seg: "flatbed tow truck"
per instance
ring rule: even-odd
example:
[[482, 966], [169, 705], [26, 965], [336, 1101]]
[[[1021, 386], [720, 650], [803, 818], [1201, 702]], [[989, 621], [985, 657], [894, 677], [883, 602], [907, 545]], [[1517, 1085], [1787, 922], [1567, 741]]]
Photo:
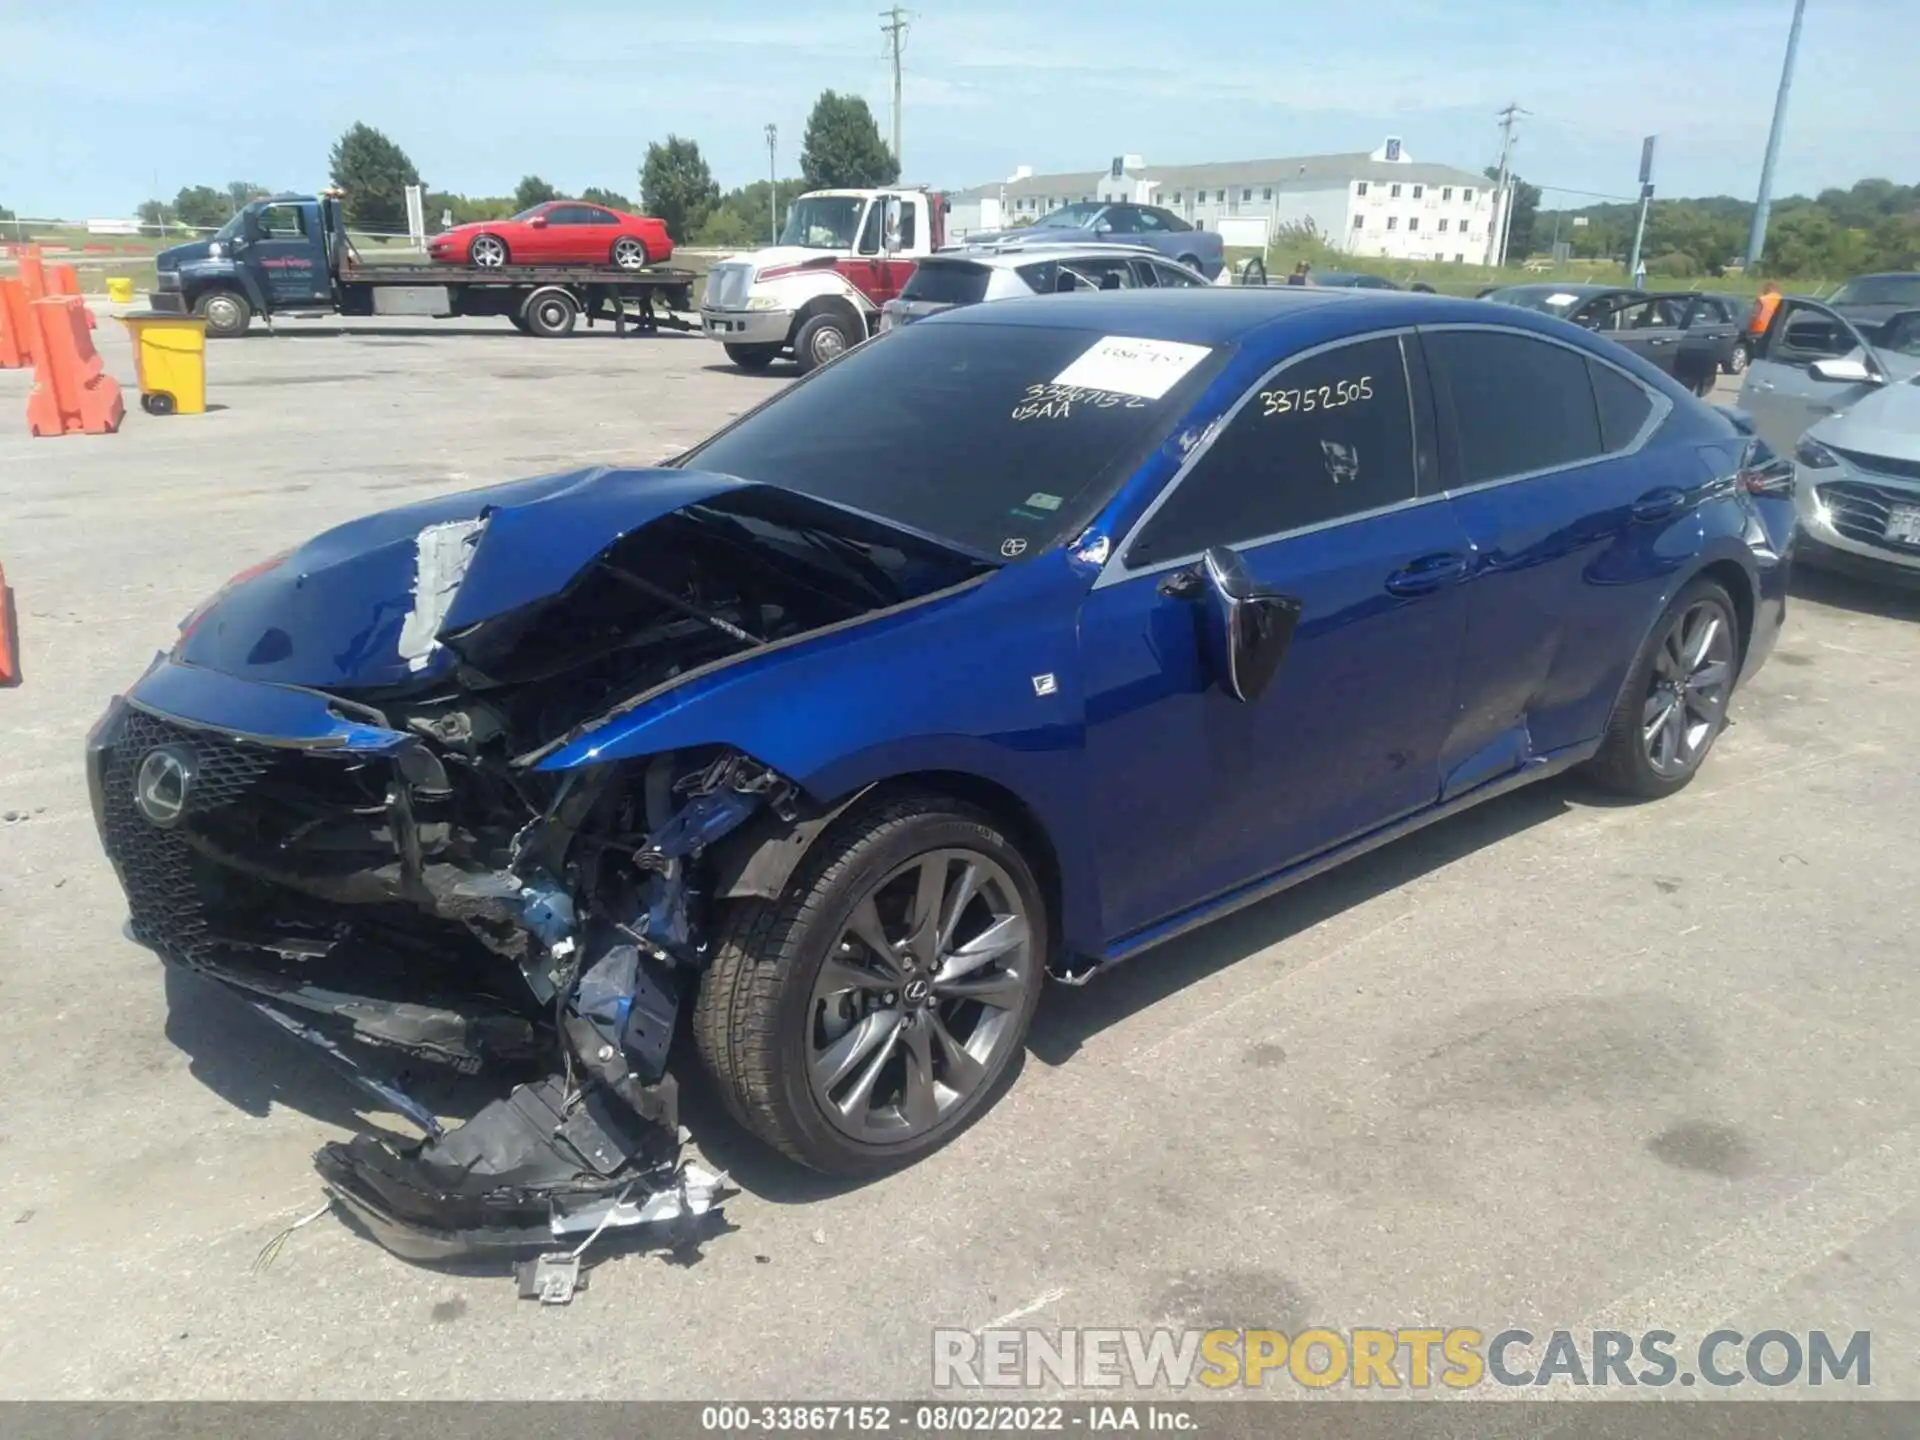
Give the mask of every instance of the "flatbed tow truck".
[[664, 267], [628, 271], [619, 267], [510, 265], [488, 269], [427, 264], [366, 265], [348, 237], [338, 191], [315, 195], [284, 195], [249, 203], [211, 238], [172, 247], [156, 256], [157, 281], [150, 298], [153, 310], [202, 316], [212, 337], [244, 334], [254, 316], [341, 316], [504, 317], [528, 335], [555, 338], [571, 334], [578, 319], [612, 321], [617, 331], [695, 330], [701, 327], [674, 312], [691, 312], [694, 271]]

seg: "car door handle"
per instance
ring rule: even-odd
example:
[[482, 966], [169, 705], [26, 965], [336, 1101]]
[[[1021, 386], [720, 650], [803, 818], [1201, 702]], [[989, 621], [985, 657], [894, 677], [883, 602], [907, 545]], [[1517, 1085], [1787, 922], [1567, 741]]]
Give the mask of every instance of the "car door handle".
[[1685, 503], [1685, 493], [1669, 486], [1645, 493], [1631, 505], [1631, 513], [1637, 521], [1653, 521], [1667, 518], [1678, 512]]
[[1470, 566], [1466, 557], [1450, 552], [1420, 557], [1388, 577], [1384, 586], [1389, 593], [1403, 597], [1413, 597], [1432, 593], [1465, 577]]

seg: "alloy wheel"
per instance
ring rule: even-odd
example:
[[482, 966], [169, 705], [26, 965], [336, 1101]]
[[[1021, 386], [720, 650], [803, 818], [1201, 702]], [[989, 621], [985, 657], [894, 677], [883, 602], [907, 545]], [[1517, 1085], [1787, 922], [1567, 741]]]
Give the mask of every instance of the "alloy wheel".
[[896, 1144], [922, 1135], [980, 1097], [1004, 1069], [1019, 1041], [1019, 1016], [1029, 988], [1038, 983], [1032, 923], [1018, 888], [1002, 865], [975, 850], [941, 849], [915, 857], [891, 872], [858, 901], [821, 968], [807, 1006], [809, 1088], [824, 1117], [841, 1133], [866, 1144]]
[[1748, 368], [1749, 356], [1747, 348], [1744, 344], [1736, 344], [1730, 354], [1727, 367], [1730, 373], [1736, 375], [1742, 374]]
[[643, 268], [647, 262], [646, 252], [641, 243], [630, 237], [623, 237], [615, 242], [612, 252], [613, 263], [620, 268], [632, 270]]
[[480, 236], [473, 241], [470, 250], [470, 263], [479, 268], [499, 268], [504, 265], [506, 258], [505, 244], [493, 236]]
[[1649, 764], [1656, 774], [1671, 779], [1691, 773], [1701, 763], [1723, 719], [1734, 676], [1734, 634], [1730, 618], [1719, 603], [1703, 599], [1677, 617], [1657, 650], [1641, 721], [1643, 745]]

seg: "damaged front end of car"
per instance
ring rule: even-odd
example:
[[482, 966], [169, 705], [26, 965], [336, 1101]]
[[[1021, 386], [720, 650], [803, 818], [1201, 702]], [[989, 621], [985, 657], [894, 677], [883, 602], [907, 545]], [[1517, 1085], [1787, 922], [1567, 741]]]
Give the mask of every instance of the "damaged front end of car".
[[[690, 678], [945, 587], [981, 570], [977, 561], [783, 492], [681, 471], [589, 471], [436, 502], [345, 526], [241, 578], [185, 622], [180, 643], [109, 709], [88, 740], [89, 781], [102, 840], [128, 895], [131, 934], [170, 963], [223, 983], [288, 1032], [317, 1046], [425, 1133], [414, 1142], [377, 1132], [323, 1147], [315, 1161], [330, 1195], [387, 1248], [410, 1259], [520, 1253], [613, 1226], [697, 1220], [721, 1200], [724, 1180], [684, 1160], [668, 1046], [708, 956], [712, 848], [758, 815], [794, 822], [811, 803], [792, 780], [724, 743], [557, 770], [539, 764], [558, 746]], [[515, 1078], [511, 1089], [451, 1130], [382, 1072], [381, 1056]]]

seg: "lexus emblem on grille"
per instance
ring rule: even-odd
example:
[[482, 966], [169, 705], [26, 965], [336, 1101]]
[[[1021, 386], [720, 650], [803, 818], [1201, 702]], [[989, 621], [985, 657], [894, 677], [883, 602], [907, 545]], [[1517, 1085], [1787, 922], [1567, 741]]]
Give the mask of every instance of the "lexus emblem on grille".
[[192, 752], [181, 747], [167, 746], [152, 750], [142, 760], [135, 779], [134, 801], [141, 814], [156, 827], [169, 828], [177, 824], [185, 811], [196, 771], [195, 759]]

